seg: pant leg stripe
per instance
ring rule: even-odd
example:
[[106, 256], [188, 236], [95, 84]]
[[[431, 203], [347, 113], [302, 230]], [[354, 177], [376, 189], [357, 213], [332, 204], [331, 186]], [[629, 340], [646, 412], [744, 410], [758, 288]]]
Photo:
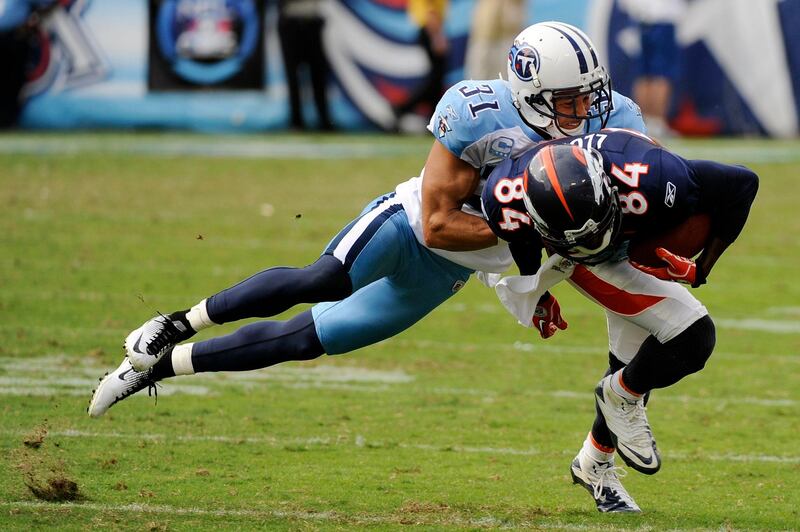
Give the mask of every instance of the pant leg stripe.
[[335, 249], [337, 248], [342, 241], [343, 238], [349, 234], [360, 219], [357, 219], [352, 221], [342, 230], [340, 232], [325, 250], [325, 254], [334, 254]]
[[396, 204], [389, 207], [378, 215], [367, 227], [361, 234], [347, 253], [344, 263], [348, 271], [360, 253], [384, 223], [393, 215], [404, 209], [401, 204]]
[[368, 215], [385, 206], [386, 201], [394, 198], [395, 194], [394, 191], [382, 197], [376, 204], [371, 211], [352, 221], [342, 230], [339, 233], [331, 242], [326, 249], [324, 253], [333, 255], [335, 250], [340, 244], [344, 238], [351, 234], [353, 227], [361, 221], [363, 217]]
[[380, 204], [374, 209], [357, 220], [347, 232], [331, 250], [332, 254], [344, 264], [348, 271], [359, 254], [383, 224], [394, 214], [404, 209], [398, 199], [393, 202]]

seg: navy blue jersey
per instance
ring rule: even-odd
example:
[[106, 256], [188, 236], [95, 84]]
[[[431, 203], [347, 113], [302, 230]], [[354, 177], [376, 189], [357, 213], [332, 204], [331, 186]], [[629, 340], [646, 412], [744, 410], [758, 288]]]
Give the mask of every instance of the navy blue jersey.
[[712, 235], [730, 243], [736, 238], [744, 224], [757, 188], [757, 176], [746, 168], [703, 161], [689, 161], [667, 150], [645, 135], [634, 131], [609, 128], [590, 134], [542, 143], [526, 152], [517, 159], [504, 161], [490, 174], [482, 195], [482, 208], [490, 226], [498, 237], [511, 243], [523, 244], [528, 249], [542, 247], [523, 202], [523, 175], [530, 161], [543, 146], [551, 144], [572, 144], [582, 148], [593, 148], [602, 154], [604, 169], [619, 192], [622, 215], [622, 230], [619, 245], [632, 238], [657, 234], [677, 225], [693, 213], [706, 212], [712, 214]]

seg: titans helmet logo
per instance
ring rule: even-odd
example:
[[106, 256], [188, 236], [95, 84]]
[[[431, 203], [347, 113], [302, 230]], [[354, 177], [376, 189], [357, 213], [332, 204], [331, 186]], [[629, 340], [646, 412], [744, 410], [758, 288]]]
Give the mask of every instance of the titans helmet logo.
[[534, 48], [526, 44], [523, 44], [517, 48], [516, 44], [511, 50], [509, 56], [514, 72], [519, 79], [523, 81], [528, 81], [533, 80], [534, 72], [538, 73], [540, 65], [540, 57], [538, 51]]

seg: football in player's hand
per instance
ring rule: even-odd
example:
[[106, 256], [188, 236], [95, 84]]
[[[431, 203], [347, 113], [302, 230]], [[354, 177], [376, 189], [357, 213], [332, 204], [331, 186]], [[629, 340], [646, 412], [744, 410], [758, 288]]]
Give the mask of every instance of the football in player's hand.
[[643, 236], [632, 240], [629, 247], [629, 259], [642, 265], [653, 266], [663, 266], [663, 262], [655, 253], [656, 248], [662, 247], [679, 256], [693, 258], [701, 252], [710, 234], [711, 222], [710, 214], [700, 213], [690, 216], [682, 223], [660, 234]]

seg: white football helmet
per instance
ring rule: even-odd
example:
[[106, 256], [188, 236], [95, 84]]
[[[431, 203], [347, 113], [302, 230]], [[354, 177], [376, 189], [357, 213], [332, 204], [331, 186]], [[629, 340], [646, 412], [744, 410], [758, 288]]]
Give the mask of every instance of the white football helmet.
[[[514, 98], [514, 103], [527, 125], [546, 131], [553, 139], [583, 133], [588, 120], [598, 118], [602, 120], [601, 127], [605, 126], [612, 109], [611, 88], [610, 78], [604, 66], [600, 64], [595, 48], [587, 35], [573, 25], [552, 21], [534, 24], [522, 31], [515, 39], [508, 56], [508, 77]], [[572, 112], [557, 111], [554, 99], [569, 98], [572, 102]], [[590, 99], [586, 112], [579, 112], [577, 104], [578, 99], [588, 95]], [[559, 124], [559, 118], [581, 121], [578, 126], [568, 129]]]

